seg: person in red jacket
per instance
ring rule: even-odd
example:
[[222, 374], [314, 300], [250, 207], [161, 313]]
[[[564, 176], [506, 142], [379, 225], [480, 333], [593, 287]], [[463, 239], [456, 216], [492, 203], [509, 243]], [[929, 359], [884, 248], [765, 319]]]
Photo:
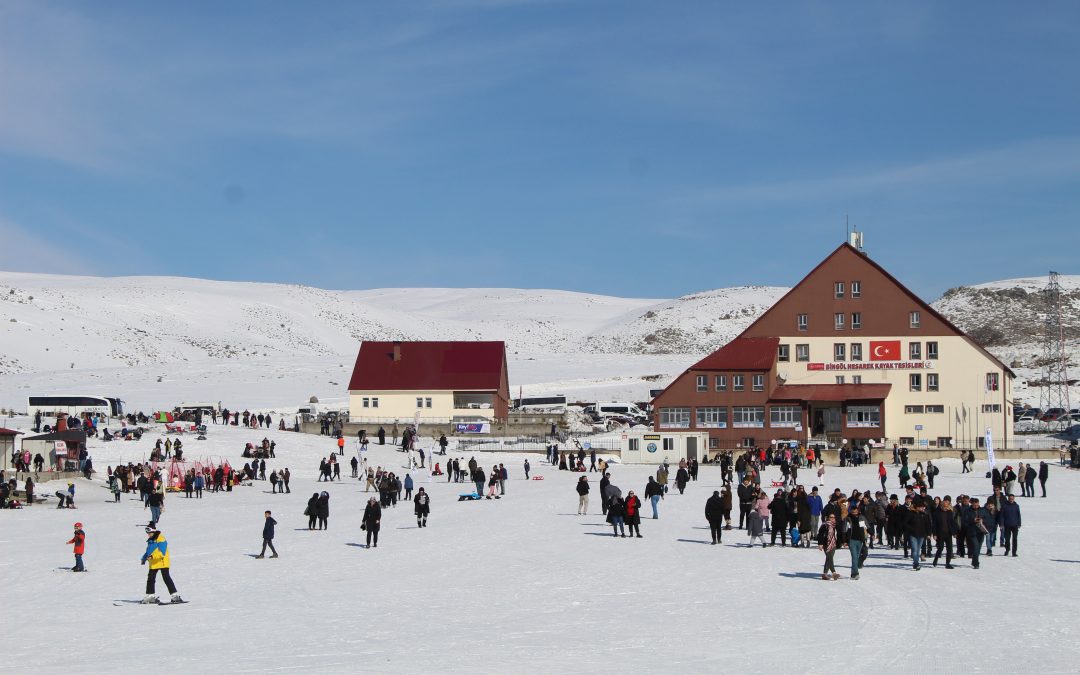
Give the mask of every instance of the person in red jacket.
[[85, 549], [85, 533], [82, 529], [82, 523], [74, 523], [74, 533], [72, 539], [66, 543], [73, 544], [73, 549], [75, 560], [75, 566], [70, 569], [74, 572], [84, 572], [85, 570], [82, 557]]
[[638, 538], [642, 538], [640, 531], [640, 512], [641, 502], [634, 492], [630, 490], [625, 502], [625, 522], [628, 528], [631, 537], [636, 536]]

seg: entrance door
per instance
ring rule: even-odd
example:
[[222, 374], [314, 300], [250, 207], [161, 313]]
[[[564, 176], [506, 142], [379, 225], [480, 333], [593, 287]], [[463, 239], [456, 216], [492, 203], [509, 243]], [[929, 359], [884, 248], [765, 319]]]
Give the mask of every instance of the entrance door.
[[834, 408], [826, 408], [823, 410], [825, 427], [826, 433], [841, 433], [841, 410], [838, 406]]
[[687, 460], [697, 460], [697, 438], [689, 435], [686, 439], [686, 454]]

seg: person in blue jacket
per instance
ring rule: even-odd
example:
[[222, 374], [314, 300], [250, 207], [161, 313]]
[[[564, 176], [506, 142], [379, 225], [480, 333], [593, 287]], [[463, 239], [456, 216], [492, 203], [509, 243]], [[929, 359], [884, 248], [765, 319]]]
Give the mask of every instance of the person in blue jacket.
[[1000, 516], [1002, 525], [1004, 529], [1004, 544], [1006, 555], [1011, 551], [1013, 557], [1017, 557], [1017, 549], [1018, 531], [1021, 525], [1021, 517], [1020, 506], [1015, 500], [1015, 495], [1009, 494], [1007, 503], [1002, 507]]
[[407, 473], [403, 481], [403, 485], [405, 492], [404, 500], [412, 500], [412, 492], [414, 488], [414, 483], [411, 475]]
[[807, 499], [809, 505], [811, 518], [810, 533], [817, 532], [819, 529], [820, 517], [823, 510], [823, 502], [818, 492], [818, 487], [813, 487], [811, 493]]
[[279, 557], [277, 552], [273, 544], [273, 540], [275, 535], [275, 526], [278, 522], [272, 518], [271, 511], [268, 510], [264, 512], [264, 525], [262, 535], [263, 540], [261, 552], [255, 557], [258, 559], [264, 559], [266, 548], [269, 547], [272, 553], [271, 558], [275, 558]]

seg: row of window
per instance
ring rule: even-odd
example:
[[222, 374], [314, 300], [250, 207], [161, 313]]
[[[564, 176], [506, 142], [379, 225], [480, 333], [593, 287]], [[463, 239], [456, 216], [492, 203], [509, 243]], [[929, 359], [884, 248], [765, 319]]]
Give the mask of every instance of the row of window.
[[[765, 427], [766, 411], [765, 406], [734, 406], [730, 408], [730, 425], [728, 407], [711, 406], [694, 408], [692, 419], [691, 407], [663, 407], [659, 409], [659, 428], [690, 429], [692, 420], [694, 424], [693, 428], [703, 429], [720, 428], [746, 428]], [[802, 408], [797, 405], [775, 405], [768, 408], [769, 428], [794, 428], [802, 423]], [[847, 406], [847, 426], [852, 427], [880, 427], [880, 406]]]
[[[362, 397], [361, 402], [361, 408], [379, 408], [379, 397]], [[418, 409], [425, 408], [432, 408], [432, 398], [428, 397], [416, 397], [416, 406]]]
[[[861, 298], [861, 281], [850, 281], [850, 297], [855, 298]], [[834, 282], [834, 297], [840, 299], [845, 297], [845, 282], [841, 281]]]
[[[907, 414], [941, 414], [945, 412], [944, 405], [906, 405], [904, 412]], [[1002, 412], [1002, 408], [1001, 404], [984, 404], [980, 407], [983, 413], [998, 413]]]
[[[862, 361], [864, 352], [862, 343], [834, 343], [833, 361]], [[909, 360], [923, 360], [923, 342], [909, 342]], [[796, 344], [796, 362], [810, 362], [810, 344]], [[925, 354], [927, 360], [939, 360], [939, 343], [935, 341], [925, 342], [926, 349]], [[785, 362], [790, 362], [790, 345], [781, 343], [778, 347], [778, 361]]]
[[[834, 330], [844, 330], [847, 324], [847, 314], [843, 313], [834, 313]], [[850, 326], [852, 330], [860, 330], [863, 328], [861, 312], [853, 312], [850, 316]], [[913, 311], [909, 313], [909, 328], [916, 329], [921, 327], [921, 311]], [[806, 332], [809, 328], [808, 314], [800, 313], [797, 316], [797, 330], [801, 332]]]
[[[735, 374], [730, 376], [731, 382], [731, 390], [736, 392], [745, 391], [745, 376], [742, 374]], [[724, 374], [719, 374], [714, 376], [714, 383], [715, 391], [719, 392], [728, 391], [728, 375]], [[752, 391], [764, 391], [764, 374], [755, 374], [751, 376], [751, 383]], [[708, 375], [696, 375], [696, 388], [697, 392], [708, 392]]]

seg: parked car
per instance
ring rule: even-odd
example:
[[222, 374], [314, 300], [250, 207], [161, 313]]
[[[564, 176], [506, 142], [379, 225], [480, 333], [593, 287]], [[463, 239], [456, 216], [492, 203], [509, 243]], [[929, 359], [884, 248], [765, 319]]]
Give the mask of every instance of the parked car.
[[1067, 414], [1065, 408], [1050, 408], [1042, 415], [1040, 419], [1045, 422], [1053, 422], [1063, 415]]

